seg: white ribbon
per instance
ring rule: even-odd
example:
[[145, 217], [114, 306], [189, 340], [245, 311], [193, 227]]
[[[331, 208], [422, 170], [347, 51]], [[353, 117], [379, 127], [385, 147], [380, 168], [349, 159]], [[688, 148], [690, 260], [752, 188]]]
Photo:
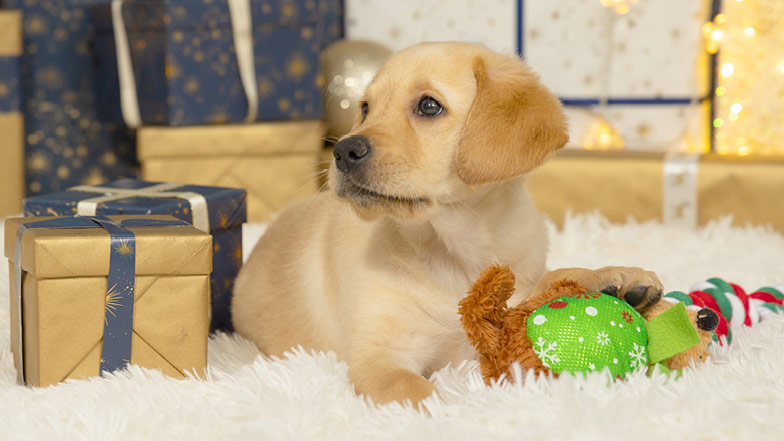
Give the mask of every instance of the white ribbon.
[[125, 0], [112, 0], [111, 6], [113, 29], [114, 29], [116, 53], [120, 91], [120, 100], [122, 115], [127, 126], [131, 128], [137, 128], [141, 126], [141, 119], [135, 77], [133, 70], [128, 37], [124, 22], [122, 15], [122, 6]]
[[250, 0], [227, 0], [230, 12], [236, 57], [242, 84], [245, 92], [248, 104], [248, 108], [245, 122], [251, 122], [255, 121], [257, 117], [258, 101], [258, 91], [256, 83], [256, 75], [252, 31], [252, 20], [251, 15]]
[[663, 180], [662, 203], [663, 223], [690, 228], [697, 227], [698, 199], [697, 182], [699, 154], [685, 154], [671, 153], [666, 155], [663, 165]]
[[[253, 122], [257, 119], [258, 99], [252, 32], [252, 25], [250, 0], [226, 0], [228, 4], [230, 13], [236, 57], [241, 80], [248, 105], [245, 122]], [[128, 35], [122, 16], [122, 7], [125, 0], [112, 0], [111, 6], [112, 20], [114, 31], [120, 92], [120, 102], [123, 118], [127, 126], [131, 128], [139, 128], [142, 124], [139, 107], [138, 96], [130, 51]]]
[[190, 205], [193, 226], [202, 231], [209, 233], [210, 229], [209, 220], [209, 214], [207, 202], [203, 195], [193, 192], [184, 191], [180, 192], [172, 191], [185, 185], [181, 183], [163, 183], [139, 189], [127, 189], [85, 185], [68, 188], [69, 190], [93, 193], [100, 193], [104, 195], [79, 201], [77, 205], [77, 214], [81, 216], [95, 216], [99, 204], [111, 201], [134, 197], [155, 198], [174, 198], [187, 200]]

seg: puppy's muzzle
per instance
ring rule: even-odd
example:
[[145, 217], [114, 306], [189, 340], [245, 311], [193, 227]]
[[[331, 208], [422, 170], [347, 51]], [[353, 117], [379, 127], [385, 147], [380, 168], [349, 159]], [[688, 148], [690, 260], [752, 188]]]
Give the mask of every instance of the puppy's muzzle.
[[348, 174], [353, 172], [360, 168], [367, 160], [370, 156], [372, 152], [370, 143], [367, 138], [360, 136], [352, 136], [339, 141], [335, 146], [333, 152], [336, 167], [341, 171]]

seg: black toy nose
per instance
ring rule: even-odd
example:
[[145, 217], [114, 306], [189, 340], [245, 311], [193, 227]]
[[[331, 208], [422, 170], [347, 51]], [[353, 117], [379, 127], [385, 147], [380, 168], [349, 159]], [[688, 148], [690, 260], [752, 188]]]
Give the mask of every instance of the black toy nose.
[[371, 153], [371, 145], [367, 138], [360, 136], [351, 136], [340, 141], [334, 146], [333, 154], [337, 168], [345, 173], [349, 173], [357, 169], [361, 164], [367, 160]]
[[697, 327], [704, 331], [711, 331], [715, 330], [718, 325], [718, 316], [715, 311], [707, 308], [702, 308], [697, 313]]

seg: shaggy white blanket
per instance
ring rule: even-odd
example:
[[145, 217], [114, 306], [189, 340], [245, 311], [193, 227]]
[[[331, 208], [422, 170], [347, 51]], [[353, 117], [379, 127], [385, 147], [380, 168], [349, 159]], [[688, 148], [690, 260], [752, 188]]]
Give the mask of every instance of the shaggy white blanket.
[[[250, 342], [233, 335], [217, 335], [210, 342], [209, 368], [204, 379], [172, 380], [157, 372], [134, 367], [113, 377], [71, 382], [38, 390], [17, 385], [9, 347], [7, 294], [0, 299], [0, 440], [98, 440], [149, 439], [172, 440], [316, 439], [529, 440], [783, 440], [784, 398], [784, 317], [777, 316], [735, 333], [731, 347], [715, 348], [713, 358], [676, 380], [638, 375], [609, 384], [601, 373], [584, 378], [565, 376], [558, 379], [524, 377], [522, 384], [502, 384], [487, 388], [481, 380], [475, 361], [443, 369], [431, 377], [443, 399], [428, 401], [429, 414], [393, 404], [377, 409], [355, 395], [346, 377], [347, 367], [331, 354], [312, 354], [297, 350], [281, 360], [263, 357]], [[716, 275], [751, 290], [767, 284], [784, 285], [784, 237], [767, 228], [733, 228], [725, 218], [692, 233], [654, 223], [611, 225], [597, 215], [572, 217], [561, 231], [553, 231], [549, 267], [623, 265], [643, 266], [657, 272], [668, 290], [687, 290], [691, 284]], [[245, 234], [248, 250], [263, 229], [250, 225]], [[0, 291], [7, 292], [7, 274], [0, 276]]]

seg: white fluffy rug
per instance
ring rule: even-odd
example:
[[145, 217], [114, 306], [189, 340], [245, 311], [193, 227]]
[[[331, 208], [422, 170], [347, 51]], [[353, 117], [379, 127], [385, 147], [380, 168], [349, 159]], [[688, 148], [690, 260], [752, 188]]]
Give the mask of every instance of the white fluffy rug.
[[[743, 331], [736, 331], [731, 347], [718, 348], [709, 362], [687, 372], [678, 380], [638, 375], [609, 385], [600, 373], [581, 380], [566, 375], [556, 380], [525, 378], [524, 384], [487, 387], [482, 383], [475, 361], [441, 370], [432, 377], [443, 398], [428, 402], [429, 415], [393, 404], [376, 410], [354, 394], [346, 376], [347, 367], [331, 354], [293, 353], [283, 360], [272, 360], [259, 354], [253, 345], [237, 336], [219, 335], [210, 342], [210, 366], [205, 379], [171, 380], [156, 372], [133, 368], [114, 377], [75, 381], [41, 390], [17, 386], [9, 346], [7, 293], [0, 299], [0, 440], [121, 440], [125, 439], [196, 440], [326, 439], [519, 440], [784, 440], [784, 317], [776, 316]], [[561, 232], [553, 232], [549, 267], [623, 265], [642, 266], [656, 271], [668, 289], [687, 289], [693, 283], [716, 275], [751, 290], [767, 284], [784, 285], [784, 237], [766, 228], [732, 228], [727, 218], [692, 233], [653, 223], [612, 225], [597, 216], [572, 217]], [[258, 225], [246, 229], [248, 249], [262, 230]], [[7, 274], [1, 272], [0, 291], [7, 292]]]

